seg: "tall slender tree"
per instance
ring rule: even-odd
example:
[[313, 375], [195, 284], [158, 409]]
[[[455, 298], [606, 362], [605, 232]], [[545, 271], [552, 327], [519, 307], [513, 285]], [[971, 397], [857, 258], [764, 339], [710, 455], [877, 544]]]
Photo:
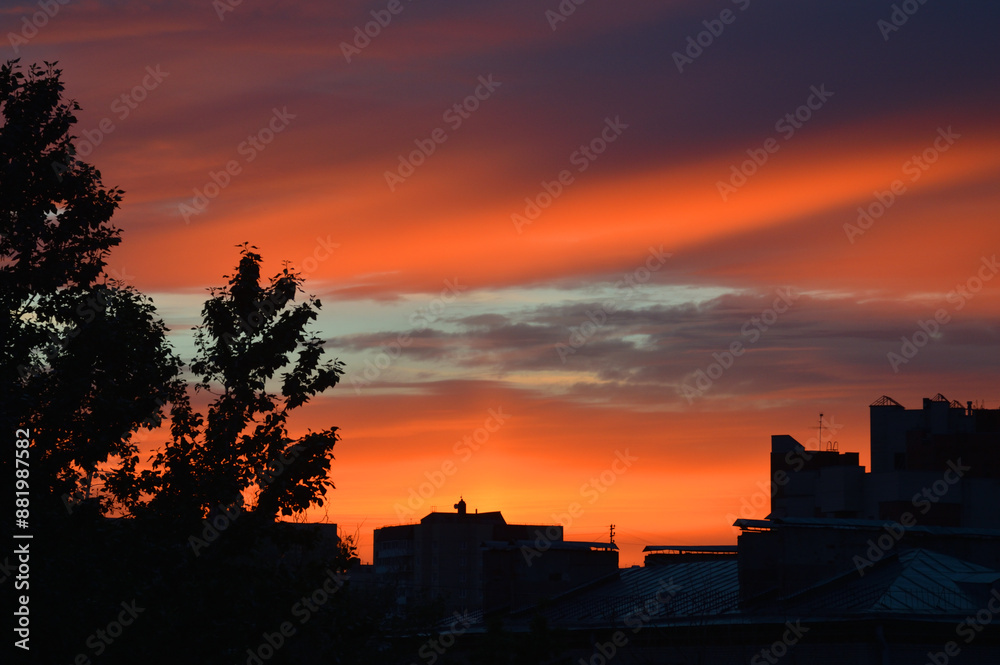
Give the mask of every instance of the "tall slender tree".
[[218, 506], [249, 501], [245, 509], [263, 521], [296, 514], [313, 505], [322, 505], [325, 492], [334, 485], [328, 476], [339, 428], [333, 427], [292, 438], [288, 432], [289, 416], [312, 398], [339, 383], [344, 364], [336, 360], [323, 362], [323, 341], [305, 330], [321, 308], [321, 301], [311, 296], [296, 304], [303, 278], [286, 268], [266, 284], [261, 282], [261, 257], [253, 247], [243, 244], [238, 267], [225, 287], [212, 289], [202, 311], [203, 322], [196, 330], [197, 356], [190, 365], [198, 380], [195, 389], [214, 396], [204, 416], [194, 410], [189, 395], [179, 395], [172, 411], [172, 440], [154, 459], [154, 470], [145, 475], [146, 490], [155, 495], [148, 507], [159, 514], [201, 517]]

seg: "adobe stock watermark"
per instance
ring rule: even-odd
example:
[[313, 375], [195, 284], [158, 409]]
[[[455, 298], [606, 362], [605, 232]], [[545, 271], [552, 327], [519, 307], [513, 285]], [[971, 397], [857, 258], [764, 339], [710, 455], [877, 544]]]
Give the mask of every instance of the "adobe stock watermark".
[[[772, 474], [770, 484], [766, 484], [762, 481], [757, 482], [757, 491], [748, 496], [741, 496], [739, 514], [727, 513], [725, 518], [738, 536], [742, 530], [734, 523], [739, 519], [754, 519], [761, 510], [768, 510], [772, 508], [771, 503], [779, 490], [790, 482], [789, 473], [782, 469], [778, 469]], [[804, 441], [802, 450], [797, 449], [788, 451], [784, 457], [785, 464], [794, 472], [800, 472], [813, 457], [815, 452], [822, 449], [822, 443], [816, 435]], [[834, 437], [844, 426], [836, 423], [832, 417], [828, 419], [824, 416], [822, 421], [824, 433]]]
[[[360, 395], [362, 387], [370, 385], [374, 381], [397, 360], [401, 357], [403, 350], [407, 348], [413, 343], [413, 339], [409, 332], [402, 332], [397, 334], [395, 341], [379, 346], [379, 353], [375, 356], [374, 360], [366, 359], [363, 368], [353, 373], [348, 380], [354, 386], [355, 394]], [[422, 307], [413, 312], [408, 319], [411, 325], [417, 325], [420, 320], [426, 323], [434, 322], [443, 313], [447, 306], [453, 303], [460, 294], [468, 288], [456, 278], [452, 280], [444, 279], [445, 288], [426, 307]]]
[[227, 13], [235, 11], [243, 2], [243, 0], [213, 0], [212, 7], [215, 11], [220, 22], [224, 21]]
[[[879, 561], [902, 539], [906, 530], [917, 525], [918, 521], [913, 512], [907, 511], [900, 515], [899, 521], [888, 522], [883, 527], [885, 533], [867, 541], [868, 548], [865, 553], [865, 557], [856, 554], [852, 560], [860, 577], [864, 577], [867, 568], [873, 567]], [[961, 457], [957, 460], [948, 460], [947, 468], [942, 477], [912, 496], [911, 504], [922, 515], [926, 515], [936, 503], [940, 502], [941, 498], [948, 494], [952, 486], [958, 484], [971, 467], [962, 464]]]
[[[395, 171], [386, 170], [383, 174], [390, 191], [395, 192], [397, 186], [404, 182], [437, 151], [438, 146], [448, 140], [449, 134], [444, 128], [439, 127], [431, 131], [428, 137], [423, 139], [413, 139], [417, 149], [411, 151], [406, 155], [398, 154], [399, 164]], [[446, 109], [442, 115], [442, 120], [449, 125], [452, 132], [457, 131], [472, 114], [480, 108], [481, 103], [489, 99], [502, 84], [492, 79], [494, 75], [490, 74], [485, 77], [481, 75], [478, 78], [479, 84], [470, 95]]]
[[[973, 615], [967, 616], [955, 626], [956, 637], [961, 639], [961, 644], [968, 645], [988, 626], [992, 624], [1000, 611], [1000, 589], [995, 588], [991, 590], [989, 599], [984, 607], [980, 609]], [[963, 649], [958, 640], [951, 640], [943, 645], [943, 650], [938, 652], [928, 652], [926, 665], [949, 665], [951, 659], [957, 657]]]
[[586, 2], [586, 0], [561, 0], [554, 10], [550, 9], [545, 11], [544, 16], [552, 31], [556, 31], [560, 23], [565, 22], [576, 10], [580, 6]]
[[235, 501], [227, 505], [219, 503], [217, 508], [203, 520], [204, 525], [202, 529], [200, 538], [196, 535], [189, 536], [188, 543], [196, 557], [200, 556], [202, 551], [216, 541], [243, 512], [240, 501]]
[[382, 33], [383, 29], [387, 28], [395, 17], [404, 11], [405, 7], [401, 0], [389, 0], [385, 9], [371, 10], [370, 14], [374, 19], [361, 26], [355, 26], [353, 40], [349, 43], [345, 41], [340, 42], [339, 46], [348, 64], [352, 62], [353, 57], [361, 54], [362, 50], [366, 48]]
[[[917, 329], [910, 335], [901, 337], [901, 344], [899, 352], [887, 352], [887, 360], [894, 373], [899, 373], [900, 366], [907, 364], [931, 341], [938, 341], [942, 338], [941, 327], [951, 322], [953, 316], [943, 307], [936, 310], [932, 318], [917, 321]], [[993, 279], [1000, 270], [1000, 265], [995, 254], [988, 258], [983, 256], [977, 272], [963, 283], [959, 284], [946, 295], [946, 301], [953, 304], [953, 312], [959, 312], [983, 289], [984, 285]]]
[[[193, 535], [188, 538], [188, 543], [196, 557], [200, 556], [202, 550], [207, 548], [219, 538], [221, 534], [227, 530], [243, 512], [241, 499], [237, 499], [229, 504], [218, 504], [203, 521], [204, 525], [201, 532], [201, 537]], [[280, 452], [278, 456], [263, 466], [258, 466], [254, 470], [257, 475], [258, 481], [262, 486], [268, 486], [274, 483], [294, 462], [299, 456], [301, 451], [298, 446], [294, 446], [289, 449], [288, 454], [284, 451]]]
[[203, 213], [208, 207], [211, 201], [217, 198], [224, 189], [229, 186], [234, 178], [242, 173], [244, 165], [253, 162], [274, 140], [276, 136], [285, 130], [296, 116], [288, 112], [287, 107], [280, 109], [276, 107], [272, 109], [272, 115], [262, 128], [254, 134], [249, 136], [237, 146], [236, 151], [243, 159], [243, 163], [236, 159], [230, 159], [220, 171], [210, 171], [208, 175], [209, 179], [202, 187], [193, 189], [194, 195], [189, 202], [179, 204], [178, 213], [184, 218], [185, 224], [190, 224], [191, 216]]
[[[286, 304], [291, 297], [283, 290], [273, 289], [266, 299], [253, 303], [256, 311], [238, 319], [240, 326], [246, 334], [251, 334], [257, 332], [269, 317]], [[317, 242], [311, 254], [303, 258], [298, 264], [292, 263], [288, 264], [288, 269], [304, 280], [319, 267], [319, 265], [329, 259], [341, 244], [332, 242], [329, 234], [326, 238], [316, 237]], [[235, 343], [237, 339], [230, 333], [225, 333], [222, 338], [229, 344]]]
[[[553, 521], [557, 523], [548, 527], [543, 532], [540, 528], [535, 530], [535, 539], [531, 545], [522, 545], [520, 551], [528, 567], [532, 567], [533, 559], [539, 557], [561, 539], [564, 529], [568, 528], [585, 513], [585, 508], [578, 502], [571, 502], [565, 513], [552, 515]], [[579, 488], [580, 496], [588, 499], [588, 505], [594, 504], [616, 482], [618, 478], [629, 470], [639, 457], [630, 455], [628, 449], [624, 451], [615, 451], [615, 457], [609, 467], [590, 479]]]
[[793, 624], [790, 620], [785, 623], [786, 629], [780, 639], [776, 640], [768, 647], [762, 650], [750, 660], [750, 664], [753, 665], [775, 664], [791, 650], [811, 628], [801, 626], [801, 618]]
[[598, 309], [586, 311], [587, 320], [578, 326], [570, 328], [570, 334], [567, 342], [558, 342], [554, 347], [563, 364], [597, 333], [599, 329], [606, 325], [611, 316], [636, 295], [637, 286], [647, 283], [654, 272], [660, 270], [672, 254], [663, 252], [662, 244], [658, 249], [651, 246], [647, 249], [650, 255], [644, 263], [625, 275], [614, 284], [616, 288], [628, 287], [626, 294], [622, 297], [605, 300]]
[[594, 651], [589, 659], [580, 658], [577, 665], [605, 665], [617, 656], [619, 651], [627, 646], [631, 639], [630, 634], [634, 637], [654, 619], [662, 614], [669, 605], [673, 598], [682, 587], [673, 583], [672, 579], [668, 581], [660, 580], [655, 594], [645, 600], [640, 608], [632, 611], [623, 617], [625, 628], [616, 630], [607, 642], [594, 642]]
[[[305, 625], [349, 580], [349, 575], [327, 568], [322, 583], [310, 593], [303, 596], [291, 606], [289, 612], [294, 619], [298, 619], [298, 626]], [[262, 632], [262, 641], [255, 647], [247, 648], [246, 665], [262, 665], [273, 657], [298, 631], [298, 627], [290, 619], [281, 623], [274, 632]]]
[[[531, 224], [540, 217], [542, 211], [550, 207], [553, 203], [575, 180], [574, 173], [567, 168], [559, 172], [554, 180], [541, 182], [541, 189], [534, 197], [525, 197], [526, 204], [523, 213], [512, 213], [510, 218], [518, 234], [523, 233], [523, 227]], [[613, 120], [609, 117], [605, 118], [603, 127], [597, 136], [579, 147], [569, 155], [569, 163], [576, 168], [576, 173], [583, 173], [605, 152], [610, 144], [615, 142], [629, 126], [621, 121], [618, 115]]]
[[320, 265], [330, 258], [335, 251], [342, 246], [338, 243], [332, 242], [330, 234], [324, 238], [316, 236], [316, 244], [311, 253], [302, 258], [298, 263], [290, 263], [288, 267], [290, 271], [300, 276], [304, 279], [317, 270]]
[[[84, 301], [77, 304], [74, 313], [79, 319], [74, 327], [65, 331], [61, 336], [52, 331], [48, 331], [49, 345], [42, 348], [42, 354], [48, 363], [52, 364], [72, 341], [91, 323], [98, 317], [105, 313], [110, 304], [106, 291], [99, 290]], [[20, 363], [17, 369], [19, 376], [22, 380], [27, 380], [39, 374], [43, 371]], [[63, 494], [63, 500], [68, 508], [67, 495]]]
[[[146, 74], [139, 83], [113, 100], [110, 105], [110, 110], [117, 117], [118, 121], [125, 121], [131, 114], [171, 73], [162, 72], [159, 64], [154, 67], [149, 65], [145, 69]], [[106, 137], [115, 131], [117, 127], [111, 117], [106, 116], [100, 120], [95, 128], [83, 130], [82, 135], [74, 144], [74, 154], [68, 155], [66, 159], [53, 162], [51, 166], [57, 178], [61, 183], [64, 173], [72, 169], [78, 161], [76, 156], [87, 158], [96, 148], [102, 144]]]
[[[116, 619], [112, 619], [106, 626], [95, 631], [85, 639], [85, 645], [92, 650], [95, 657], [101, 656], [117, 639], [121, 637], [127, 627], [132, 625], [138, 617], [146, 609], [137, 605], [137, 600], [133, 599], [130, 603], [124, 601], [120, 604], [122, 608]], [[91, 663], [90, 657], [84, 652], [76, 655], [73, 661], [75, 663]]]
[[21, 18], [21, 28], [17, 33], [9, 32], [7, 36], [15, 55], [19, 54], [20, 47], [27, 44], [30, 40], [37, 36], [40, 30], [46, 26], [60, 11], [62, 7], [68, 4], [72, 0], [39, 0], [35, 3], [41, 11], [34, 12], [31, 16], [25, 15]]
[[445, 459], [438, 469], [425, 472], [426, 480], [415, 487], [410, 486], [405, 504], [398, 502], [393, 506], [398, 518], [412, 518], [422, 507], [429, 500], [444, 486], [448, 478], [455, 475], [460, 465], [470, 460], [474, 454], [488, 442], [493, 433], [497, 432], [511, 415], [504, 412], [499, 405], [496, 409], [489, 408], [487, 417], [482, 424], [453, 445], [452, 450], [457, 459]]
[[[762, 311], [760, 316], [753, 316], [741, 327], [740, 338], [735, 340], [722, 352], [713, 352], [712, 357], [716, 360], [703, 369], [697, 370], [681, 384], [680, 391], [682, 396], [686, 398], [689, 404], [709, 390], [726, 371], [734, 365], [736, 359], [746, 352], [746, 347], [756, 343], [778, 320], [780, 316], [790, 309], [801, 294], [794, 293], [791, 287], [786, 287], [783, 292], [780, 288], [776, 292], [777, 296], [770, 307]], [[693, 379], [693, 386], [688, 380]]]
[[[906, 193], [907, 187], [902, 179], [895, 179], [886, 191], [873, 191], [874, 200], [867, 205], [857, 207], [858, 216], [855, 224], [845, 223], [843, 227], [849, 241], [853, 244], [858, 236], [863, 235], [894, 204], [898, 197]], [[904, 175], [909, 176], [909, 182], [914, 183], [939, 159], [941, 154], [950, 149], [961, 135], [953, 131], [950, 125], [947, 129], [937, 128], [938, 135], [930, 146], [922, 151], [919, 155], [914, 155], [903, 163], [901, 168]]]
[[[737, 15], [733, 10], [726, 8], [721, 11], [718, 18], [702, 20], [702, 24], [706, 29], [693, 36], [688, 36], [686, 41], [687, 45], [683, 53], [675, 50], [672, 55], [673, 60], [678, 69], [679, 73], [683, 73], [685, 66], [691, 64], [705, 52], [723, 33], [726, 26], [734, 23]], [[739, 6], [740, 11], [745, 11], [750, 5], [751, 0], [732, 0], [733, 4]]]
[[888, 20], [884, 19], [880, 19], [876, 22], [876, 26], [882, 35], [884, 41], [888, 41], [891, 34], [901, 29], [908, 21], [928, 0], [905, 0], [901, 3], [891, 5], [892, 11], [889, 16]]
[[[49, 331], [49, 345], [41, 351], [47, 362], [52, 363], [71, 341], [81, 333], [84, 328], [105, 312], [110, 304], [105, 291], [100, 290], [88, 297], [84, 302], [80, 302], [74, 310], [75, 314], [79, 319], [75, 328], [65, 331], [65, 335], [61, 336]], [[63, 495], [62, 499], [69, 513], [72, 514], [72, 507], [85, 498], [82, 492], [77, 491], [71, 495], [67, 493]], [[29, 367], [23, 364], [19, 364], [17, 370], [20, 378], [26, 380], [40, 373], [39, 369]], [[105, 273], [111, 278], [125, 284], [130, 276], [106, 266]]]
[[[768, 162], [771, 156], [780, 150], [781, 144], [776, 137], [770, 137], [763, 142], [762, 148], [752, 148], [745, 150], [749, 158], [738, 165], [733, 163], [730, 168], [730, 175], [727, 181], [717, 180], [716, 186], [722, 200], [726, 201]], [[835, 93], [828, 91], [823, 83], [818, 86], [810, 86], [810, 94], [802, 105], [778, 119], [774, 126], [775, 131], [787, 142], [813, 117], [814, 112], [820, 110]]]
[[454, 618], [448, 628], [436, 637], [428, 638], [418, 650], [418, 656], [428, 665], [432, 665], [438, 661], [441, 656], [456, 643], [458, 637], [466, 633], [474, 622], [467, 611], [461, 613], [457, 611], [453, 613]]

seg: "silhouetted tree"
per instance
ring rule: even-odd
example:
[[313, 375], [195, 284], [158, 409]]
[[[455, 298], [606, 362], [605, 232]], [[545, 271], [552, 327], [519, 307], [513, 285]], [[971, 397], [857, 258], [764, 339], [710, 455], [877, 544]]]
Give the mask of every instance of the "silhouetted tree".
[[322, 302], [311, 296], [295, 304], [303, 278], [286, 268], [262, 286], [260, 270], [261, 256], [244, 243], [238, 267], [225, 287], [212, 289], [202, 311], [203, 322], [196, 330], [197, 355], [190, 367], [199, 378], [196, 389], [215, 395], [205, 416], [195, 411], [188, 394], [180, 394], [171, 411], [171, 441], [154, 458], [154, 470], [144, 475], [145, 488], [155, 495], [148, 507], [156, 513], [201, 518], [220, 504], [228, 505], [249, 495], [254, 498], [246, 510], [264, 521], [300, 513], [311, 505], [322, 505], [324, 492], [334, 485], [328, 477], [338, 427], [291, 438], [287, 432], [290, 413], [338, 383], [344, 367], [340, 361], [322, 362], [323, 340], [306, 334], [306, 326], [316, 318]]
[[132, 289], [103, 275], [107, 253], [120, 242], [120, 230], [109, 222], [123, 194], [118, 188], [104, 188], [99, 171], [77, 159], [70, 132], [79, 105], [62, 99], [61, 71], [51, 63], [31, 66], [26, 74], [15, 59], [0, 67], [0, 341], [0, 431], [31, 427], [33, 488], [39, 490], [35, 508], [44, 500], [59, 504], [60, 498], [84, 496], [100, 467], [111, 460], [116, 469], [107, 472], [115, 488], [125, 489], [120, 477], [131, 474], [138, 459], [133, 435], [141, 428], [156, 426], [179, 365], [167, 348], [164, 325], [156, 317], [151, 302]]
[[[131, 599], [144, 613], [100, 658], [100, 662], [246, 662], [246, 650], [287, 619], [291, 608], [333, 572], [345, 571], [357, 552], [349, 540], [332, 556], [303, 565], [288, 565], [287, 553], [310, 547], [317, 534], [272, 521], [279, 515], [293, 515], [323, 501], [338, 428], [290, 437], [287, 422], [293, 411], [340, 381], [343, 364], [323, 361], [322, 341], [306, 332], [322, 304], [311, 296], [298, 301], [302, 279], [287, 268], [264, 285], [260, 278], [261, 257], [244, 244], [238, 268], [225, 287], [212, 291], [196, 334], [197, 356], [189, 368], [197, 378], [193, 392], [181, 378], [181, 364], [167, 343], [166, 328], [147, 297], [104, 274], [108, 252], [120, 242], [120, 231], [110, 221], [123, 192], [103, 186], [99, 171], [77, 159], [70, 132], [78, 104], [62, 99], [61, 71], [51, 64], [22, 71], [16, 59], [0, 67], [0, 428], [12, 438], [17, 428], [31, 427], [32, 553], [45, 553], [32, 559], [31, 616], [35, 631], [32, 649], [38, 662], [71, 662], [94, 650], [91, 639]], [[334, 594], [280, 656], [284, 662], [311, 662], [295, 656], [330, 652], [330, 663], [346, 651], [341, 643], [356, 639], [355, 652], [378, 631], [378, 605], [359, 613], [346, 587]], [[204, 552], [192, 551], [188, 537], [204, 533], [201, 518], [246, 495], [251, 516], [237, 518], [226, 535]], [[146, 519], [104, 520], [75, 508], [71, 515], [58, 504], [86, 495], [95, 479], [103, 480], [103, 504]], [[169, 441], [154, 457], [152, 470], [140, 471], [138, 432], [159, 428], [169, 405]], [[44, 501], [66, 519], [35, 519]], [[203, 416], [193, 404], [205, 393], [213, 395]], [[10, 474], [13, 455], [0, 456], [0, 472]]]

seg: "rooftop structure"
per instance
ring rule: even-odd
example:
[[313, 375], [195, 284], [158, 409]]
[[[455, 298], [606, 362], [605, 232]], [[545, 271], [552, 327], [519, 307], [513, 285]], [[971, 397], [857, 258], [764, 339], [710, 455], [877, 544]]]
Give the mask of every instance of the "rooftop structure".
[[499, 511], [469, 513], [463, 499], [455, 504], [456, 512], [431, 512], [416, 524], [382, 527], [374, 531], [374, 561], [376, 576], [397, 586], [399, 605], [440, 599], [447, 608], [464, 610], [507, 609], [533, 603], [591, 579], [617, 571], [619, 549], [612, 543], [571, 542], [563, 540], [563, 527], [559, 525], [508, 524]]

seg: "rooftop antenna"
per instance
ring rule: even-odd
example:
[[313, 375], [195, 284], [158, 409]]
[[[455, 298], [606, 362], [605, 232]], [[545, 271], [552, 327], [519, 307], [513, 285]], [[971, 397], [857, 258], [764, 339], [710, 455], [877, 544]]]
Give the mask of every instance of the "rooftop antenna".
[[614, 545], [614, 533], [615, 525], [611, 523], [610, 528], [610, 543]]
[[820, 413], [819, 424], [819, 450], [823, 450], [837, 452], [838, 450], [838, 442], [834, 441], [828, 441], [824, 447], [822, 438], [823, 420], [823, 413]]

